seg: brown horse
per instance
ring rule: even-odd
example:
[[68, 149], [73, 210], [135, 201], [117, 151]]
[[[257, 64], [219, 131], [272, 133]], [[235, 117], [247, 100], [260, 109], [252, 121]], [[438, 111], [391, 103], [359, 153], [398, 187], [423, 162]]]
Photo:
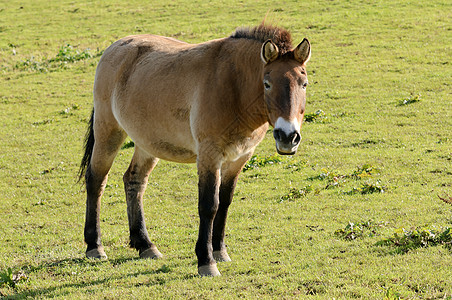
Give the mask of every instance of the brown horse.
[[310, 44], [306, 38], [294, 49], [289, 31], [270, 26], [262, 25], [254, 28], [239, 28], [231, 36], [198, 44], [189, 44], [170, 38], [152, 35], [128, 36], [116, 42], [106, 49], [97, 67], [94, 86], [94, 106], [85, 143], [85, 152], [80, 169], [80, 178], [85, 177], [87, 193], [86, 220], [84, 233], [87, 246], [86, 256], [90, 258], [106, 258], [101, 239], [99, 215], [101, 199], [107, 180], [107, 176], [116, 155], [127, 135], [135, 142], [135, 150], [131, 163], [123, 178], [125, 187], [130, 235], [130, 246], [138, 250], [141, 258], [158, 258], [162, 255], [148, 237], [143, 211], [143, 197], [150, 173], [160, 159], [183, 163], [197, 163], [199, 179], [199, 234], [196, 246], [199, 274], [203, 276], [220, 276], [215, 261], [230, 261], [224, 241], [226, 217], [240, 171], [266, 133], [270, 123], [274, 128], [273, 133], [279, 154], [295, 154], [301, 139], [300, 129], [305, 109], [307, 79], [306, 64], [310, 57]]

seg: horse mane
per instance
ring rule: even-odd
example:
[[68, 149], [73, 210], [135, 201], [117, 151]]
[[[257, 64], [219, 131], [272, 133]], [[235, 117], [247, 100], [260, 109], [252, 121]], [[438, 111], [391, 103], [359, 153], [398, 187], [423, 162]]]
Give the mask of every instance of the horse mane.
[[255, 40], [262, 43], [270, 39], [274, 43], [275, 43], [281, 52], [282, 55], [292, 50], [293, 49], [292, 42], [291, 34], [286, 30], [282, 28], [270, 25], [261, 24], [261, 25], [254, 27], [245, 27], [237, 28], [235, 32], [229, 38], [238, 39], [246, 39]]

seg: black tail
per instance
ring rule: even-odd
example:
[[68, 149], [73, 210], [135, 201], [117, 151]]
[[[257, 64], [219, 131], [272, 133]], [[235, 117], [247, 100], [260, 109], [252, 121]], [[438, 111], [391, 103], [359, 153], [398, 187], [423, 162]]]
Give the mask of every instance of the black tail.
[[86, 171], [90, 163], [90, 162], [92, 155], [95, 140], [94, 137], [93, 120], [94, 122], [94, 110], [93, 108], [90, 120], [88, 125], [88, 129], [85, 136], [85, 142], [84, 140], [85, 148], [85, 152], [81, 162], [78, 177], [78, 182], [79, 182], [84, 178], [85, 174]]

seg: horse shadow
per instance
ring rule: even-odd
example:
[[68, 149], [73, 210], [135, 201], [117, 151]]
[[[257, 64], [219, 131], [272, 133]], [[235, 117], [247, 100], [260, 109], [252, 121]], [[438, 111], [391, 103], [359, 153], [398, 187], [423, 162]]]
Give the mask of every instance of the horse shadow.
[[[32, 289], [24, 291], [16, 291], [15, 294], [6, 296], [2, 295], [1, 299], [23, 299], [34, 298], [38, 296], [43, 297], [58, 297], [58, 295], [67, 293], [63, 290], [69, 288], [84, 289], [86, 288], [105, 284], [105, 283], [117, 280], [123, 280], [126, 278], [133, 278], [142, 275], [151, 275], [167, 273], [171, 273], [171, 267], [165, 264], [157, 268], [125, 274], [119, 274], [115, 276], [106, 276], [103, 278], [95, 280], [86, 280], [82, 282], [57, 284], [50, 287]], [[43, 262], [37, 266], [24, 265], [19, 268], [23, 270], [31, 277], [33, 273], [50, 268], [61, 267], [66, 267], [73, 268], [91, 266], [98, 266], [104, 264], [108, 264], [112, 266], [118, 266], [131, 261], [140, 260], [137, 258], [128, 258], [124, 257], [105, 260], [94, 260], [83, 258], [70, 258], [53, 261], [49, 261]], [[164, 280], [156, 280], [138, 284], [138, 285], [143, 286], [161, 285], [167, 282], [168, 278]], [[185, 280], [196, 277], [195, 273], [184, 277]], [[61, 293], [57, 293], [59, 289]]]

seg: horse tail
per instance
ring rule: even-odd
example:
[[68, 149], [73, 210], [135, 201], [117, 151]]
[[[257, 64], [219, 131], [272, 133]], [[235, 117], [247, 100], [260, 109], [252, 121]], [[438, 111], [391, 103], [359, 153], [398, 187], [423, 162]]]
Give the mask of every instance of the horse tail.
[[85, 151], [81, 162], [79, 171], [78, 176], [78, 182], [80, 182], [84, 177], [91, 160], [92, 155], [94, 146], [95, 139], [94, 138], [94, 131], [93, 127], [94, 123], [94, 110], [93, 108], [87, 131], [85, 137], [84, 143], [84, 147]]

